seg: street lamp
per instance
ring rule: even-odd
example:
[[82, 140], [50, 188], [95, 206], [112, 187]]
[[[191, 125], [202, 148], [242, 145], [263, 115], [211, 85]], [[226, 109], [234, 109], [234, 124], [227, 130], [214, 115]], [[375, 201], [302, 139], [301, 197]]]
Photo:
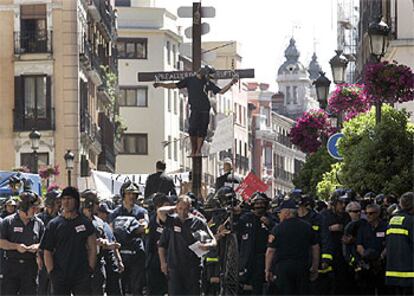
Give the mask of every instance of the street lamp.
[[66, 165], [66, 169], [68, 173], [68, 186], [71, 186], [71, 171], [73, 170], [74, 166], [74, 161], [75, 155], [70, 151], [72, 150], [67, 150], [67, 151], [64, 156], [65, 161]]
[[329, 62], [331, 66], [332, 74], [333, 79], [335, 84], [341, 84], [345, 82], [345, 72], [349, 61], [342, 53], [344, 52], [341, 50], [335, 50], [336, 54]]
[[[368, 30], [369, 39], [370, 47], [370, 54], [375, 57], [376, 61], [379, 63], [381, 59], [385, 54], [388, 48], [389, 42], [389, 37], [390, 29], [388, 25], [382, 20], [382, 16], [379, 16], [376, 21], [370, 23]], [[376, 110], [376, 123], [378, 124], [381, 120], [381, 111], [382, 105], [380, 101], [375, 104]]]
[[382, 19], [382, 16], [379, 16], [376, 21], [370, 23], [368, 30], [370, 48], [370, 52], [375, 58], [379, 63], [382, 56], [383, 57], [388, 49], [390, 28]]
[[319, 71], [320, 75], [313, 83], [315, 85], [317, 97], [319, 104], [322, 109], [326, 109], [327, 105], [327, 100], [329, 92], [331, 81], [326, 77], [324, 72], [320, 72]]
[[33, 160], [32, 173], [37, 174], [38, 172], [38, 157], [37, 150], [39, 149], [40, 143], [41, 134], [37, 130], [33, 129], [29, 135], [29, 137], [31, 141], [31, 147], [33, 151]]

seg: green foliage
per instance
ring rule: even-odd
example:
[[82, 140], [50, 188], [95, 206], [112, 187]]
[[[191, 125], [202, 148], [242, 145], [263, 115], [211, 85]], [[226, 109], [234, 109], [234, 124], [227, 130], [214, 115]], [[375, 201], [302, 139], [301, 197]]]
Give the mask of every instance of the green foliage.
[[324, 173], [330, 171], [331, 165], [338, 162], [330, 156], [327, 151], [325, 147], [322, 147], [314, 153], [307, 156], [307, 159], [303, 167], [295, 177], [294, 176], [293, 183], [296, 188], [302, 189], [305, 193], [309, 193], [316, 196], [316, 191], [317, 185], [322, 179]]
[[339, 182], [338, 178], [341, 173], [340, 171], [343, 164], [339, 162], [332, 165], [331, 166], [331, 170], [323, 174], [323, 178], [322, 179], [317, 185], [317, 196], [321, 199], [325, 200], [329, 200], [329, 198], [332, 192], [333, 192], [342, 185]]
[[413, 189], [413, 168], [414, 128], [408, 121], [409, 117], [407, 111], [398, 111], [387, 105], [383, 105], [382, 110], [382, 121], [377, 126], [375, 123], [375, 110], [373, 107], [370, 112], [362, 114], [345, 123], [342, 131], [345, 136], [338, 144], [339, 150], [343, 156], [342, 176], [341, 180], [344, 186], [353, 189], [361, 194], [371, 191], [378, 193], [389, 193], [400, 194]]

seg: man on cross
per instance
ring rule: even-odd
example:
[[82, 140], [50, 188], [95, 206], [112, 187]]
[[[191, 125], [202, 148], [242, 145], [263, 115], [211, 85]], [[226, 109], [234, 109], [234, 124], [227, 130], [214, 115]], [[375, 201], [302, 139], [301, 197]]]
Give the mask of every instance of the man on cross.
[[192, 148], [192, 156], [201, 156], [201, 150], [205, 137], [206, 139], [209, 120], [209, 114], [211, 106], [210, 101], [208, 96], [208, 92], [211, 91], [215, 94], [223, 94], [229, 90], [238, 80], [238, 75], [234, 75], [231, 81], [225, 86], [222, 89], [212, 82], [213, 76], [215, 69], [207, 65], [206, 65], [197, 72], [196, 76], [184, 78], [177, 83], [162, 83], [156, 82], [152, 85], [156, 88], [161, 87], [172, 89], [179, 88], [177, 89], [187, 88], [190, 107], [191, 105], [191, 113], [189, 121], [189, 132]]

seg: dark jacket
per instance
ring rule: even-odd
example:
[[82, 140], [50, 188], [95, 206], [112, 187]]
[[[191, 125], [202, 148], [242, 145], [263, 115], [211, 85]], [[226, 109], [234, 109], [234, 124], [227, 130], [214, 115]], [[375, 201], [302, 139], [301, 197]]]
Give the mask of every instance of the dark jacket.
[[163, 193], [167, 195], [176, 195], [175, 185], [173, 179], [162, 172], [158, 172], [148, 176], [146, 183], [144, 196], [146, 198], [155, 193]]
[[216, 183], [215, 187], [216, 191], [225, 186], [227, 182], [229, 185], [233, 183], [235, 184], [239, 184], [240, 182], [240, 178], [231, 172], [228, 172], [220, 176], [216, 179]]

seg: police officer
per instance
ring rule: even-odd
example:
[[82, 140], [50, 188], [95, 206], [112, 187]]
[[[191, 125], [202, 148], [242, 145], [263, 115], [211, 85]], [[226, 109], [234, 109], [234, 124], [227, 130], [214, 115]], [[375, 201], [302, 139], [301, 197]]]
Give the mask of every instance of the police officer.
[[[199, 250], [207, 251], [216, 246], [216, 241], [211, 231], [204, 220], [191, 214], [190, 212], [191, 206], [191, 200], [187, 195], [183, 195], [178, 198], [176, 206], [160, 207], [157, 212], [159, 220], [163, 222], [166, 229], [163, 233], [168, 233], [168, 240], [159, 249], [161, 268], [164, 274], [168, 275], [168, 294], [172, 296], [179, 295], [200, 295], [201, 263], [200, 258], [188, 247], [199, 241]], [[167, 259], [165, 247], [166, 245], [169, 253]]]
[[414, 192], [407, 192], [402, 195], [399, 202], [401, 210], [391, 218], [386, 234], [386, 285], [390, 286], [391, 292], [395, 295], [414, 295], [414, 209]]
[[[120, 232], [117, 231], [127, 223], [136, 225], [133, 230], [129, 230], [133, 232], [133, 237], [131, 237], [131, 241], [126, 244], [122, 242], [120, 238], [116, 238], [121, 244], [121, 249], [120, 251], [125, 268], [125, 270], [122, 274], [122, 289], [127, 290], [134, 295], [142, 295], [145, 282], [145, 251], [144, 244], [142, 239], [149, 222], [148, 214], [147, 210], [137, 205], [136, 201], [140, 192], [137, 184], [130, 181], [127, 181], [121, 186], [120, 193], [122, 197], [122, 204], [117, 207], [109, 216], [109, 220], [112, 224], [115, 236]], [[134, 218], [135, 219], [126, 219], [129, 217]]]
[[291, 199], [282, 202], [278, 209], [280, 222], [272, 231], [272, 235], [269, 235], [265, 269], [266, 275], [266, 279], [269, 283], [273, 281], [275, 273], [276, 279], [277, 292], [281, 295], [302, 295], [309, 294], [309, 280], [315, 280], [318, 275], [318, 269], [320, 250], [318, 242], [315, 233], [310, 224], [303, 221], [297, 218], [297, 208], [295, 202]]
[[158, 244], [162, 233], [164, 228], [162, 224], [158, 221], [157, 217], [156, 212], [160, 207], [172, 205], [169, 199], [164, 193], [157, 193], [152, 196], [155, 212], [151, 213], [150, 217], [148, 230], [146, 242], [146, 261], [147, 277], [148, 291], [150, 295], [165, 295], [168, 291], [168, 285], [166, 276], [162, 273], [160, 265], [160, 260], [158, 252]]
[[[61, 204], [60, 201], [60, 196], [61, 192], [55, 189], [46, 193], [44, 203], [45, 207], [43, 211], [36, 216], [41, 219], [45, 226], [54, 218], [56, 217], [60, 209]], [[38, 285], [38, 293], [41, 295], [51, 295], [51, 282], [45, 267], [42, 252], [40, 252], [41, 268], [39, 272]]]
[[265, 281], [265, 276], [264, 272], [265, 268], [265, 256], [267, 245], [268, 236], [274, 225], [273, 217], [266, 211], [268, 211], [270, 200], [265, 193], [256, 192], [251, 198], [252, 211], [242, 215], [237, 223], [237, 227], [236, 227], [238, 235], [241, 239], [240, 246], [240, 265], [239, 269], [243, 284], [247, 286], [252, 286], [252, 295], [263, 295], [263, 285]]
[[361, 291], [363, 294], [382, 295], [386, 293], [385, 286], [385, 268], [384, 264], [385, 250], [385, 236], [387, 228], [387, 222], [381, 219], [381, 207], [376, 204], [371, 204], [366, 207], [367, 223], [362, 223], [358, 231], [356, 242], [357, 247], [357, 251], [361, 258], [363, 263], [363, 269], [361, 272], [361, 278], [359, 282], [361, 286]]
[[81, 215], [79, 211], [80, 201], [80, 195], [77, 189], [73, 187], [66, 187], [62, 192], [62, 213], [50, 221], [46, 228], [40, 247], [44, 253], [45, 265], [51, 279], [54, 295], [85, 295], [90, 294], [91, 288], [91, 277], [94, 272], [97, 255], [97, 249], [95, 229], [93, 225], [85, 216]]
[[0, 247], [6, 251], [6, 259], [4, 263], [4, 276], [2, 290], [2, 295], [35, 295], [37, 290], [36, 281], [38, 270], [36, 259], [40, 241], [44, 231], [44, 225], [42, 221], [35, 216], [38, 209], [42, 201], [37, 194], [32, 192], [22, 192], [20, 195], [20, 202], [18, 212], [5, 218], [2, 224], [0, 239]]
[[346, 262], [343, 254], [342, 239], [344, 228], [350, 221], [350, 217], [345, 211], [345, 202], [341, 191], [337, 190], [332, 195], [330, 201], [330, 208], [321, 214], [321, 229], [322, 255], [322, 265], [324, 270], [329, 270], [329, 267], [332, 267], [334, 275], [334, 290], [335, 294], [353, 294], [352, 289], [355, 287], [350, 287], [347, 283], [351, 281], [351, 276], [348, 270]]

